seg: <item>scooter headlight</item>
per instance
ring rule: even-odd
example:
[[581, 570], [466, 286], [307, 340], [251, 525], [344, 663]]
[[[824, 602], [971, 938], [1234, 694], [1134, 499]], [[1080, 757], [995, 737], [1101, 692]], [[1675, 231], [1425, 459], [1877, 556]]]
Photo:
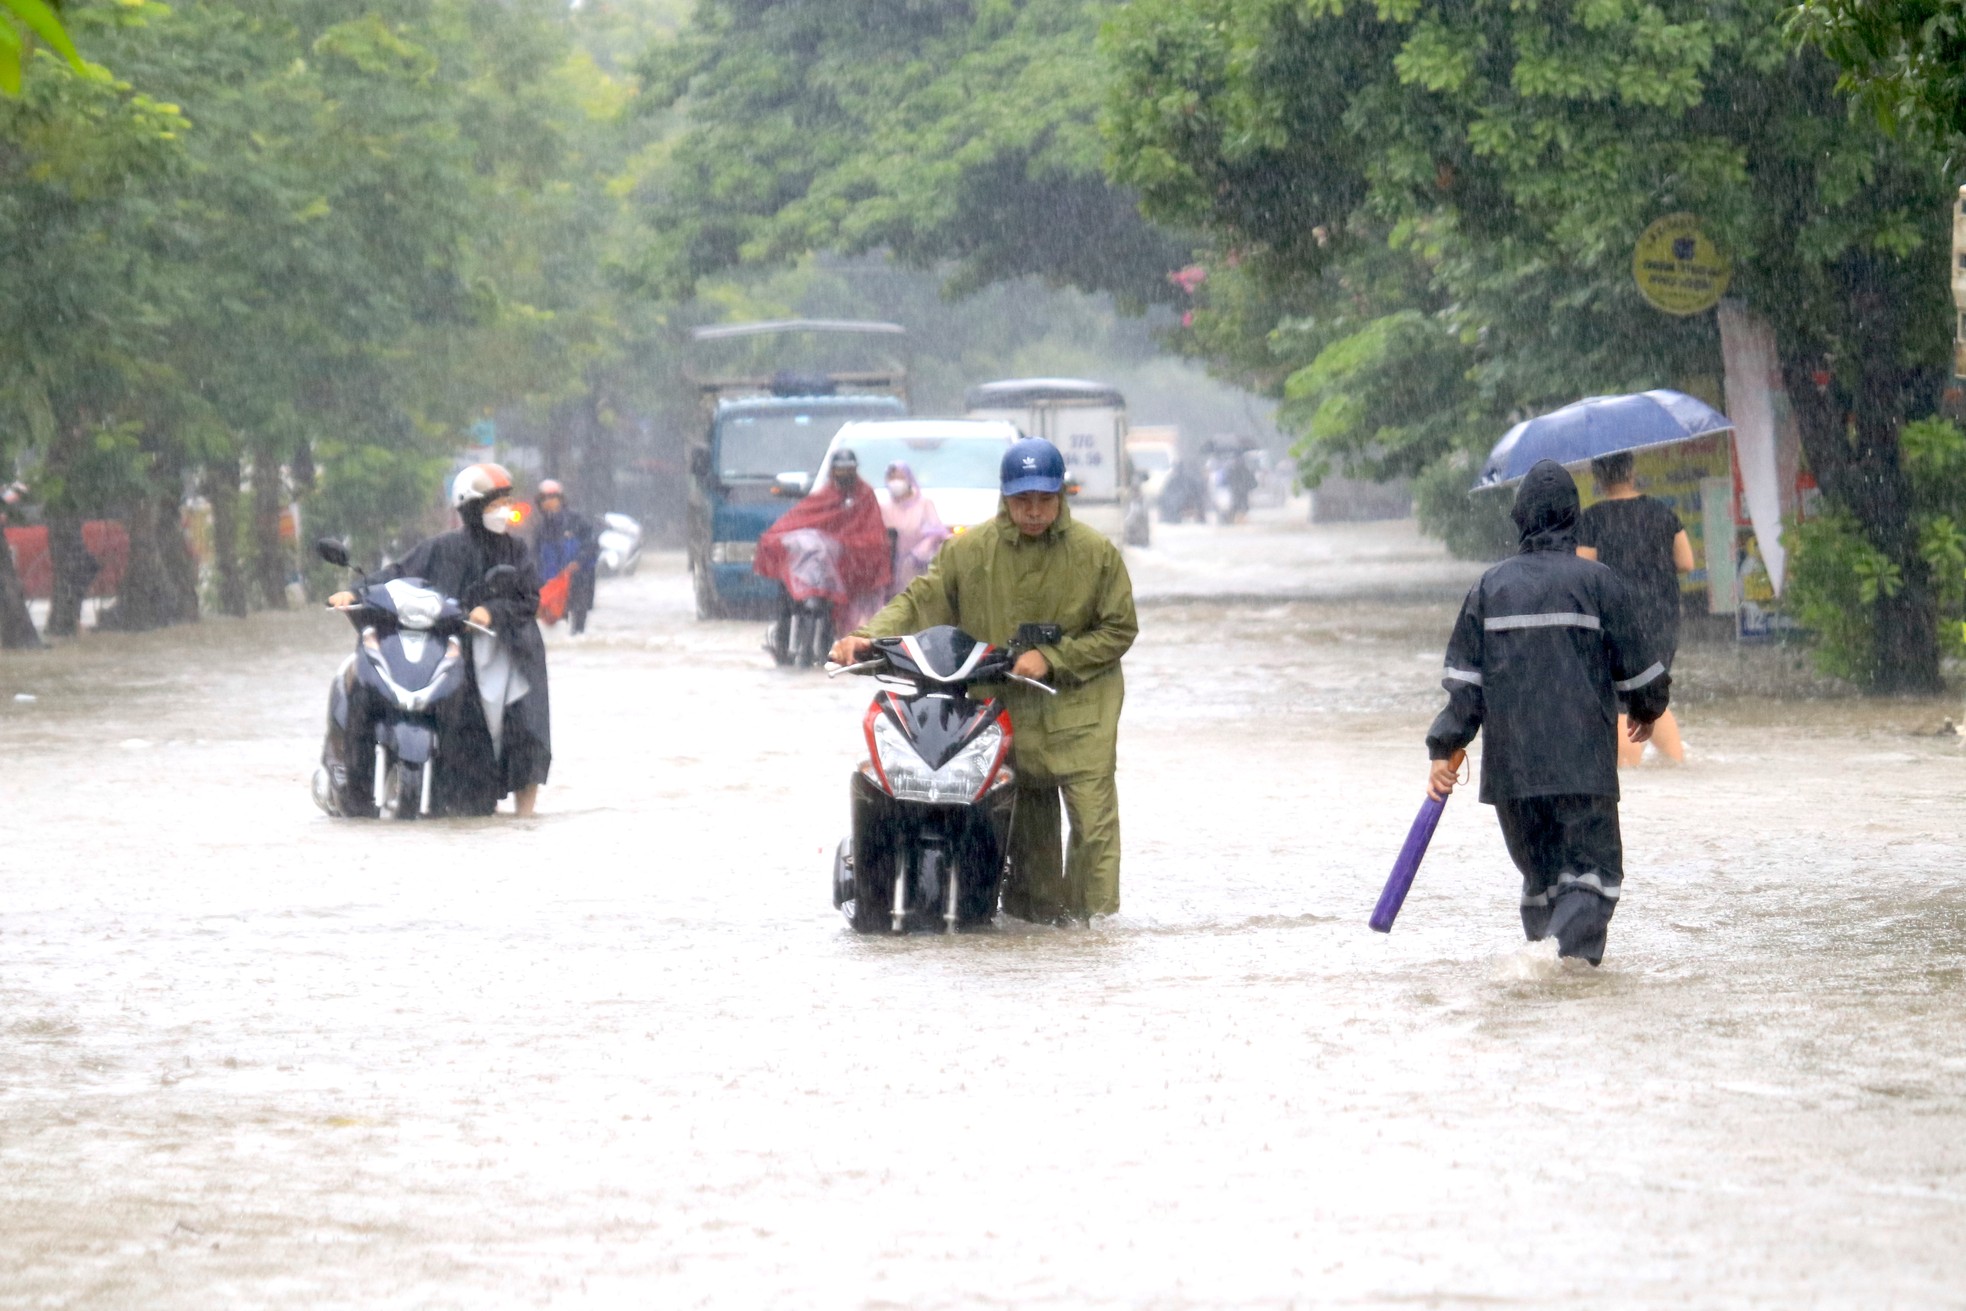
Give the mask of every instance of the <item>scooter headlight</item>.
[[881, 714], [872, 720], [870, 735], [879, 768], [891, 795], [897, 799], [931, 803], [967, 803], [976, 799], [987, 787], [1000, 764], [1006, 742], [1000, 725], [993, 723], [937, 770], [930, 768], [892, 720]]

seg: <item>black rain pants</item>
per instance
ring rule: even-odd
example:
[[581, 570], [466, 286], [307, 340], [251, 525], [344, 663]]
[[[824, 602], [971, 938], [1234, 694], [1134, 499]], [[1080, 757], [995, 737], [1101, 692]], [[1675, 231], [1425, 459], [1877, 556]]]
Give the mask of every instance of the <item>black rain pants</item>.
[[1604, 954], [1608, 927], [1621, 893], [1623, 856], [1616, 799], [1586, 795], [1555, 795], [1501, 801], [1495, 806], [1508, 850], [1522, 877], [1521, 917], [1526, 935], [1531, 942], [1555, 936], [1561, 957], [1579, 957], [1596, 966]]

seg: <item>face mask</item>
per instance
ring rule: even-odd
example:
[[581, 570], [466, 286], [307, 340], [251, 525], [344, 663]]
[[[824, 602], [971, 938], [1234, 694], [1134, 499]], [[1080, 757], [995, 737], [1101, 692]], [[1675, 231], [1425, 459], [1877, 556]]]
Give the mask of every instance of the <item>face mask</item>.
[[908, 481], [901, 479], [889, 479], [886, 485], [892, 497], [897, 500], [907, 499], [913, 489]]
[[481, 517], [481, 521], [485, 530], [496, 535], [505, 535], [508, 531], [514, 516], [513, 508], [509, 505], [500, 505], [485, 511]]

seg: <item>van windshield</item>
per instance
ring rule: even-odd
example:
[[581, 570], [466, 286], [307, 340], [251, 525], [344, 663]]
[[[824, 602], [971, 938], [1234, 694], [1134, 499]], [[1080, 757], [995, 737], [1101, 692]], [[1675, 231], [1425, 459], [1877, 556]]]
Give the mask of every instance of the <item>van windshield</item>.
[[808, 411], [792, 410], [722, 415], [718, 423], [717, 464], [723, 481], [770, 479], [787, 472], [815, 473], [835, 432], [850, 419], [872, 417], [867, 413], [839, 407]]
[[851, 442], [863, 478], [877, 486], [891, 462], [908, 463], [922, 488], [991, 488], [999, 485], [1001, 464], [1008, 443], [1001, 438], [945, 437], [857, 439]]

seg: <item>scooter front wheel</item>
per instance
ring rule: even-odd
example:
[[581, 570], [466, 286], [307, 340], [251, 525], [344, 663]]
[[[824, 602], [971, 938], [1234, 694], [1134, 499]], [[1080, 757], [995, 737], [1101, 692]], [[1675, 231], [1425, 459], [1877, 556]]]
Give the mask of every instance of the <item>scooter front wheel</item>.
[[[851, 925], [855, 932], [865, 934], [888, 933], [892, 931], [892, 903], [896, 879], [905, 879], [905, 874], [890, 863], [856, 859], [852, 872], [853, 890]], [[885, 876], [877, 872], [876, 865], [887, 865], [888, 871]]]
[[419, 819], [422, 809], [424, 767], [397, 762], [390, 767], [383, 808], [385, 817], [400, 820]]

